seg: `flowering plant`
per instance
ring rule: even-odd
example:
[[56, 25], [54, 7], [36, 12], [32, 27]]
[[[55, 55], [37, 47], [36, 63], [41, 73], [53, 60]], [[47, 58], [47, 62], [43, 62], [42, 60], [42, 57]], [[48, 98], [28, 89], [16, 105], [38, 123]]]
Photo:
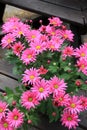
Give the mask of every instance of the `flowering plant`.
[[0, 127], [4, 130], [9, 130], [20, 129], [21, 125], [23, 125], [24, 129], [28, 129], [26, 124], [37, 125], [38, 117], [40, 113], [44, 114], [48, 116], [50, 122], [60, 119], [61, 123], [70, 129], [77, 127], [80, 121], [79, 116], [82, 111], [87, 110], [87, 97], [82, 95], [78, 96], [77, 92], [81, 89], [87, 90], [87, 80], [86, 82], [87, 76], [87, 43], [85, 43], [78, 48], [73, 48], [70, 43], [73, 39], [74, 34], [69, 30], [67, 28], [60, 19], [56, 17], [48, 18], [49, 24], [44, 26], [40, 20], [41, 25], [38, 29], [34, 29], [31, 24], [24, 23], [17, 18], [10, 18], [2, 27], [5, 36], [2, 38], [1, 43], [2, 48], [7, 48], [6, 56], [9, 61], [14, 64], [14, 69], [13, 67], [14, 72], [18, 75], [20, 84], [19, 86], [15, 87], [15, 90], [11, 90], [10, 88], [6, 87], [6, 93], [3, 98], [1, 94], [1, 96], [3, 101], [0, 101]]

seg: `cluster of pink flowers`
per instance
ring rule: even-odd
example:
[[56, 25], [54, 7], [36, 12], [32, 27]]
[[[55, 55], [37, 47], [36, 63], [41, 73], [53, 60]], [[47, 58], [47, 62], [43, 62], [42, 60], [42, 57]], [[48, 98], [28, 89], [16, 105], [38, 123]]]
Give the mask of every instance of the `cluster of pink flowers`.
[[8, 104], [7, 106], [6, 102], [4, 102], [0, 101], [0, 129], [3, 130], [14, 130], [16, 128], [20, 127], [22, 125], [23, 121], [24, 114], [21, 112], [19, 112], [21, 111], [15, 108], [11, 111], [10, 109], [9, 111]]
[[[31, 29], [30, 25], [26, 25], [28, 24], [22, 22], [17, 18], [10, 18], [3, 26], [3, 32], [6, 33], [1, 42], [2, 48], [7, 48], [12, 50], [13, 54], [17, 56], [22, 62], [26, 67], [26, 69], [22, 75], [22, 82], [23, 84], [27, 84], [27, 86], [31, 85], [32, 87], [28, 90], [24, 91], [21, 96], [20, 103], [21, 101], [21, 106], [25, 107], [28, 111], [34, 108], [40, 104], [42, 100], [46, 100], [51, 97], [54, 106], [59, 107], [64, 107], [63, 111], [61, 115], [61, 123], [70, 129], [75, 128], [77, 127], [80, 120], [78, 116], [82, 111], [87, 110], [87, 97], [81, 96], [76, 96], [66, 92], [68, 85], [63, 78], [61, 78], [56, 75], [52, 76], [48, 80], [42, 77], [45, 75], [49, 72], [49, 69], [45, 68], [44, 65], [39, 66], [35, 67], [29, 67], [30, 64], [33, 63], [37, 62], [37, 57], [43, 53], [43, 52], [48, 51], [53, 52], [51, 53], [57, 52], [61, 53], [61, 58], [66, 60], [67, 57], [73, 57], [77, 58], [77, 61], [74, 67], [76, 67], [79, 73], [80, 70], [83, 74], [87, 75], [87, 43], [86, 43], [78, 48], [75, 49], [71, 46], [64, 46], [65, 41], [69, 41], [69, 42], [73, 41], [73, 38], [74, 34], [63, 25], [61, 20], [59, 18], [53, 17], [54, 18], [49, 18], [49, 25], [45, 26], [46, 25], [40, 25], [42, 26], [38, 29]], [[17, 108], [14, 108], [11, 112], [8, 108], [7, 110], [7, 105], [4, 103], [0, 102], [0, 128], [2, 128], [2, 130], [12, 130], [16, 128], [20, 127], [23, 122], [24, 113], [20, 112]], [[21, 39], [22, 36], [23, 41], [19, 39]], [[78, 84], [77, 81], [76, 84]]]

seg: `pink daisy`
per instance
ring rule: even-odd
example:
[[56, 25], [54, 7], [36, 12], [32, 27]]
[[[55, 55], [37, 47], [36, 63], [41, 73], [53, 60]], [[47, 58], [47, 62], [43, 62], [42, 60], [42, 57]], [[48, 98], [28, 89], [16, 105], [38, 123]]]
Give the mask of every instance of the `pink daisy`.
[[64, 92], [66, 89], [67, 88], [66, 84], [63, 79], [59, 79], [59, 78], [55, 76], [52, 78], [51, 79], [49, 82], [50, 92], [54, 94], [54, 95], [58, 95], [59, 92]]
[[25, 63], [27, 65], [31, 62], [35, 62], [36, 58], [36, 52], [32, 49], [28, 48], [22, 52], [21, 61], [22, 59], [23, 63]]
[[11, 42], [12, 44], [15, 40], [15, 38], [13, 34], [10, 33], [6, 35], [2, 38], [1, 42], [2, 48], [9, 47], [11, 47]]
[[42, 100], [45, 99], [45, 101], [48, 96], [49, 98], [49, 87], [47, 81], [46, 81], [43, 79], [35, 83], [31, 89], [33, 93], [34, 92], [35, 93], [38, 99], [38, 100]]
[[70, 57], [74, 54], [74, 50], [73, 47], [69, 46], [65, 47], [62, 51], [62, 56], [65, 57], [69, 56]]
[[48, 19], [51, 25], [57, 26], [61, 26], [62, 22], [59, 18], [55, 17], [50, 18]]
[[4, 102], [0, 101], [0, 121], [4, 116], [5, 118], [6, 111], [8, 110], [7, 106], [9, 106], [5, 103], [7, 102]]
[[21, 102], [22, 106], [23, 106], [27, 109], [29, 110], [31, 108], [35, 108], [35, 106], [39, 104], [38, 100], [36, 96], [37, 96], [36, 93], [30, 91], [26, 91], [22, 94], [21, 98]]
[[75, 130], [76, 128], [77, 127], [79, 122], [80, 122], [80, 119], [79, 119], [77, 114], [75, 113], [73, 113], [73, 114], [67, 111], [64, 111], [62, 115], [61, 116], [61, 121], [63, 126], [64, 124], [66, 128], [67, 127], [70, 129], [74, 128]]
[[66, 40], [73, 41], [73, 37], [74, 35], [71, 30], [65, 30], [61, 33], [62, 35], [62, 37]]
[[87, 110], [87, 97], [83, 96], [81, 96], [80, 95], [79, 100], [81, 100], [82, 110]]
[[81, 57], [78, 61], [77, 59], [77, 65], [75, 66], [77, 66], [79, 70], [77, 71], [82, 71], [86, 76], [87, 74], [87, 60], [82, 58]]
[[39, 79], [40, 81], [40, 77], [41, 78], [39, 73], [38, 70], [39, 69], [33, 68], [28, 69], [30, 70], [26, 69], [23, 75], [23, 80], [22, 78], [23, 83], [27, 83], [30, 84], [31, 83], [32, 84], [38, 81]]
[[80, 46], [80, 48], [76, 48], [74, 53], [75, 57], [76, 57], [79, 58], [77, 57], [82, 58], [87, 58], [87, 48], [84, 46]]
[[21, 42], [19, 42], [15, 43], [12, 47], [13, 51], [14, 54], [20, 57], [20, 53], [24, 50], [25, 47], [24, 46]]
[[80, 113], [82, 110], [81, 100], [79, 100], [78, 96], [75, 96], [71, 97], [71, 98], [66, 106], [65, 110], [67, 110], [71, 113], [73, 114], [74, 113]]
[[70, 95], [65, 93], [66, 92], [59, 92], [58, 95], [53, 95], [53, 101], [55, 106], [56, 103], [56, 106], [66, 106], [68, 103], [70, 99]]
[[31, 41], [30, 46], [37, 54], [42, 53], [45, 49], [46, 51], [46, 42], [42, 42], [38, 40], [34, 41], [36, 42], [32, 42]]
[[3, 130], [14, 130], [14, 128], [10, 126], [9, 122], [8, 122], [6, 118], [7, 117], [3, 118], [2, 119], [0, 122], [0, 129]]
[[19, 109], [14, 108], [13, 110], [8, 112], [7, 119], [7, 120], [9, 123], [11, 127], [17, 128], [21, 126], [23, 122], [23, 117], [24, 117], [23, 113], [18, 110]]

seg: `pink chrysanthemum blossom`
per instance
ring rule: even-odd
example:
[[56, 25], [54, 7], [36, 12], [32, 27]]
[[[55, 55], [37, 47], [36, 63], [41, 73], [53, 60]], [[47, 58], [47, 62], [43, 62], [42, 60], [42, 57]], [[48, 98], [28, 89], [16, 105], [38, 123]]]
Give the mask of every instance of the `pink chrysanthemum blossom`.
[[86, 76], [87, 74], [87, 60], [83, 58], [79, 58], [81, 59], [77, 60], [77, 65], [75, 66], [77, 66], [79, 70], [77, 71], [82, 71]]
[[28, 50], [28, 48], [22, 52], [21, 61], [22, 59], [23, 63], [25, 63], [27, 65], [31, 62], [35, 62], [36, 58], [36, 53], [33, 49], [29, 48]]
[[17, 128], [21, 126], [23, 122], [23, 120], [24, 114], [17, 109], [15, 107], [13, 110], [8, 112], [7, 119], [7, 120], [9, 123], [11, 127]]
[[17, 29], [17, 28], [19, 24], [20, 19], [16, 17], [11, 17], [13, 18], [6, 19], [8, 20], [4, 23], [2, 27], [2, 31], [5, 33], [10, 33], [8, 32], [12, 33], [13, 31], [13, 30]]
[[32, 84], [36, 82], [39, 82], [37, 81], [41, 79], [39, 78], [41, 78], [39, 73], [38, 70], [39, 69], [33, 68], [28, 69], [30, 70], [26, 69], [23, 75], [22, 83], [23, 81], [23, 83], [27, 83], [30, 84], [31, 83]]
[[7, 102], [4, 102], [0, 101], [0, 121], [4, 116], [5, 118], [6, 111], [8, 110], [7, 106], [9, 106], [5, 103]]
[[66, 92], [59, 92], [58, 95], [53, 95], [53, 100], [54, 106], [56, 103], [56, 106], [66, 106], [68, 103], [70, 99], [70, 95], [65, 93]]
[[49, 98], [49, 86], [47, 82], [48, 81], [46, 81], [43, 79], [35, 83], [31, 89], [33, 93], [34, 92], [35, 93], [38, 99], [38, 100], [42, 100], [45, 99], [46, 100], [48, 96]]
[[62, 51], [62, 57], [68, 57], [66, 56], [71, 57], [74, 53], [74, 49], [72, 48], [74, 47], [69, 46], [65, 47]]
[[87, 110], [87, 97], [83, 96], [81, 96], [80, 95], [79, 100], [81, 100], [82, 110]]
[[27, 32], [26, 33], [26, 38], [30, 44], [30, 42], [34, 42], [36, 39], [37, 41], [40, 36], [41, 35], [39, 31], [37, 30], [31, 30]]
[[82, 110], [81, 99], [80, 101], [78, 96], [75, 96], [71, 97], [71, 98], [68, 103], [65, 109], [66, 111], [67, 109], [70, 113], [74, 114], [72, 113], [80, 113]]
[[7, 120], [5, 116], [3, 119], [2, 117], [2, 120], [0, 122], [0, 129], [3, 130], [14, 130], [14, 128], [10, 126], [9, 122]]
[[2, 48], [9, 47], [11, 47], [11, 42], [12, 44], [15, 40], [15, 38], [13, 34], [10, 33], [6, 35], [2, 38], [1, 42]]
[[74, 128], [75, 130], [76, 128], [77, 127], [79, 122], [80, 122], [80, 119], [79, 119], [77, 114], [75, 113], [73, 113], [73, 114], [67, 111], [64, 111], [62, 115], [61, 116], [61, 121], [63, 126], [64, 124], [66, 128], [67, 127], [70, 129]]
[[23, 106], [27, 109], [30, 110], [28, 109], [35, 108], [35, 106], [39, 104], [39, 102], [36, 96], [37, 96], [36, 93], [30, 91], [26, 91], [22, 94], [21, 98], [21, 102], [22, 106]]
[[41, 42], [38, 40], [34, 41], [36, 42], [32, 42], [31, 41], [30, 46], [37, 54], [42, 53], [45, 49], [46, 51], [46, 42]]
[[80, 46], [80, 48], [76, 48], [74, 54], [76, 58], [87, 58], [87, 48], [84, 46]]
[[45, 74], [49, 71], [43, 67], [43, 65], [41, 65], [41, 66], [38, 70], [40, 75], [41, 75]]
[[15, 37], [19, 38], [23, 35], [24, 36], [26, 36], [26, 33], [28, 33], [30, 29], [30, 26], [21, 22], [19, 22], [17, 27], [14, 31], [13, 29], [13, 32], [12, 32]]
[[61, 33], [63, 38], [66, 40], [73, 41], [73, 37], [74, 35], [71, 30], [63, 30], [65, 31], [61, 31], [63, 32]]
[[20, 53], [24, 50], [25, 47], [24, 46], [21, 42], [18, 42], [16, 43], [12, 46], [13, 52], [15, 55], [20, 57]]
[[50, 23], [49, 24], [56, 26], [61, 26], [62, 22], [59, 18], [53, 17], [48, 19]]
[[59, 92], [64, 92], [66, 89], [67, 88], [66, 84], [63, 79], [59, 79], [59, 78], [55, 76], [52, 78], [51, 79], [49, 82], [50, 91], [49, 89], [49, 91], [55, 95], [58, 95]]

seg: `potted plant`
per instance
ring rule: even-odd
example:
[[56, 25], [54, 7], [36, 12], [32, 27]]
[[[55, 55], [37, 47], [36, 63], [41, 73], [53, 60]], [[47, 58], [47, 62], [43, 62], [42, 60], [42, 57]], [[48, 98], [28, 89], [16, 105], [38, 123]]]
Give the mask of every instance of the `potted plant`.
[[37, 29], [34, 29], [32, 25], [32, 20], [25, 22], [20, 21], [20, 19], [14, 17], [10, 18], [3, 24], [2, 29], [5, 34], [1, 41], [1, 45], [3, 49], [7, 48], [6, 57], [10, 62], [14, 64], [13, 71], [19, 76], [18, 81], [20, 84], [19, 86], [15, 86], [15, 90], [12, 90], [8, 87], [6, 87], [4, 97], [1, 94], [2, 100], [0, 103], [0, 127], [4, 130], [11, 130], [24, 128], [24, 130], [28, 130], [28, 124], [36, 126], [39, 119], [39, 115], [45, 115], [49, 118], [49, 122], [58, 121], [60, 120], [61, 124], [70, 129], [74, 129], [78, 126], [80, 121], [79, 117], [80, 113], [87, 109], [87, 97], [82, 95], [78, 96], [77, 94], [80, 89], [87, 90], [87, 54], [87, 43], [85, 43], [78, 48], [74, 48], [70, 44], [71, 41], [73, 41], [74, 34], [67, 28], [59, 18], [53, 17], [48, 19], [49, 23], [48, 25], [43, 25], [43, 23], [40, 19], [41, 26]]

